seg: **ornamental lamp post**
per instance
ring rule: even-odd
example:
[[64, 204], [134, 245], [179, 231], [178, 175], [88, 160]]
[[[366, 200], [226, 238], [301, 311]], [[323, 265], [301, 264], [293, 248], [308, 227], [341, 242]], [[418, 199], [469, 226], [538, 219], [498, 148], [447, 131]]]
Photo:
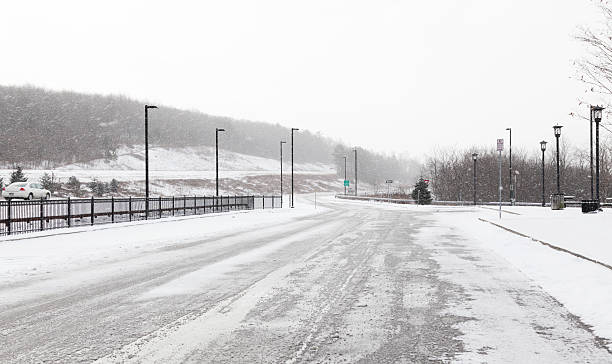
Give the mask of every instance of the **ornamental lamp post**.
[[473, 201], [474, 207], [477, 203], [477, 199], [476, 184], [476, 163], [478, 155], [477, 153], [473, 153], [472, 155], [473, 163]]
[[560, 162], [559, 139], [561, 135], [561, 130], [562, 126], [558, 125], [554, 125], [556, 126], [553, 126], [555, 138], [556, 138], [556, 158], [557, 180], [557, 194], [560, 195]]
[[547, 141], [541, 141], [540, 144], [541, 149], [542, 153], [542, 207], [545, 207], [546, 200], [545, 197], [545, 153]]
[[599, 145], [599, 125], [602, 119], [603, 107], [597, 106], [592, 107], [593, 117], [596, 126], [595, 139], [595, 190], [596, 194], [595, 198], [599, 205], [600, 199], [600, 167], [599, 160], [600, 162]]

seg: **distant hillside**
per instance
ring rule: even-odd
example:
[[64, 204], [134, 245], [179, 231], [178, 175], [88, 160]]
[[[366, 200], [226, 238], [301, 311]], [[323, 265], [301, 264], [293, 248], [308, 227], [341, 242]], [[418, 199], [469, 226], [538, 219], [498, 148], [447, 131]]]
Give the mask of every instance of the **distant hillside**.
[[[12, 87], [0, 86], [0, 127], [3, 135], [1, 161], [10, 165], [14, 163], [54, 166], [103, 158], [112, 159], [119, 147], [143, 144], [144, 134], [144, 101], [138, 101], [119, 96], [105, 96], [53, 91], [32, 87]], [[169, 147], [214, 146], [215, 127], [225, 128], [227, 132], [222, 137], [223, 149], [250, 155], [268, 158], [278, 158], [280, 140], [289, 138], [290, 130], [279, 125], [239, 120], [157, 105], [159, 109], [150, 112], [150, 141], [152, 145]], [[296, 161], [330, 163], [334, 144], [330, 139], [305, 131], [300, 131], [295, 156]]]
[[[93, 161], [100, 160], [113, 162], [121, 151], [144, 143], [144, 101], [138, 101], [120, 96], [110, 96], [52, 91], [29, 86], [14, 87], [0, 86], [0, 129], [3, 135], [0, 150], [0, 165], [8, 168], [15, 165], [36, 169], [46, 169], [78, 164], [86, 165]], [[222, 149], [246, 155], [276, 160], [279, 156], [279, 140], [289, 141], [290, 130], [277, 124], [238, 120], [158, 105], [159, 109], [150, 111], [149, 133], [151, 146], [171, 149], [214, 146], [215, 128], [225, 128], [221, 141]], [[348, 156], [347, 177], [353, 181], [352, 149], [325, 137], [302, 129], [296, 136], [295, 163], [334, 165], [338, 177], [344, 178], [344, 156]], [[384, 183], [385, 179], [393, 179], [411, 182], [419, 168], [414, 162], [365, 150], [359, 149], [358, 167], [360, 180], [374, 184]]]

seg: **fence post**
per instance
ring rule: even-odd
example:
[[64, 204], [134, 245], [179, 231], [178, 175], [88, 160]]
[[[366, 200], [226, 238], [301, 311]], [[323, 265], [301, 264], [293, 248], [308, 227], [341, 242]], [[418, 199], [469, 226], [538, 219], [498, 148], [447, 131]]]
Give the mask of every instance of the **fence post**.
[[274, 195], [271, 196], [272, 202], [272, 208], [273, 210], [275, 206], [274, 205]]
[[262, 195], [262, 209], [265, 209], [265, 197], [266, 196]]
[[44, 229], [44, 209], [43, 200], [41, 197], [40, 202], [40, 230], [43, 231]]
[[7, 212], [7, 230], [9, 236], [11, 233], [11, 200], [9, 200], [11, 199], [7, 200], [8, 211]]
[[172, 216], [175, 216], [175, 198], [176, 197], [172, 196]]
[[162, 198], [160, 195], [158, 200], [159, 202], [159, 217], [161, 220], [162, 216]]
[[91, 225], [94, 225], [94, 198], [92, 195], [91, 200]]
[[111, 223], [114, 223], [115, 219], [115, 213], [114, 215], [115, 207], [114, 200], [114, 196], [111, 196]]
[[129, 221], [132, 221], [132, 198], [133, 197], [129, 196], [128, 205], [129, 217]]
[[186, 214], [186, 197], [184, 194], [183, 199], [183, 203], [184, 217]]
[[67, 199], [67, 226], [70, 227], [71, 225], [71, 200], [69, 196]]
[[194, 195], [194, 215], [197, 215], [197, 197], [198, 196]]

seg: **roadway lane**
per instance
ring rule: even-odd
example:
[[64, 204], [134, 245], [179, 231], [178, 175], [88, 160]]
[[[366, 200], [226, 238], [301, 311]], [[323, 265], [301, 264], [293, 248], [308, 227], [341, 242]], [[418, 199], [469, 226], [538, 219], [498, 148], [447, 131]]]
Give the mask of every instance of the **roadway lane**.
[[[612, 357], [599, 340], [578, 319], [505, 260], [462, 237], [430, 210], [418, 211], [353, 202], [325, 201], [325, 212], [291, 220], [280, 230], [274, 225], [240, 232], [228, 231], [215, 238], [169, 245], [136, 257], [99, 263], [85, 269], [106, 273], [73, 288], [46, 293], [43, 299], [29, 299], [4, 305], [0, 302], [0, 362], [143, 362], [335, 362], [447, 362], [451, 361], [504, 362], [610, 362]], [[0, 298], [10, 296], [42, 282], [26, 282], [0, 288]]]

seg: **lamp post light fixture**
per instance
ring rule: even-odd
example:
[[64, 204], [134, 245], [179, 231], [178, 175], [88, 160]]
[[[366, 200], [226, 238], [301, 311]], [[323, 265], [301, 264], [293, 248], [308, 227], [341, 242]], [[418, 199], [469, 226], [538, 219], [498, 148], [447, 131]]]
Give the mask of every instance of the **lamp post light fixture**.
[[476, 175], [476, 164], [478, 155], [477, 153], [473, 153], [472, 155], [473, 163], [473, 201], [474, 207], [477, 203], [477, 198]]
[[291, 208], [294, 208], [294, 131], [299, 131], [299, 129], [297, 128], [291, 128]]
[[286, 143], [285, 141], [280, 141], [280, 185], [281, 205], [281, 209], [283, 206], [283, 144], [287, 144]]
[[219, 195], [219, 157], [218, 138], [219, 132], [225, 132], [225, 129], [221, 128], [216, 128], [216, 134], [215, 132], [216, 142], [216, 192], [216, 197], [220, 196]]
[[541, 160], [542, 168], [542, 207], [545, 207], [546, 202], [545, 193], [545, 154], [547, 142], [545, 141], [541, 141], [540, 144], [541, 149], [542, 153], [542, 162]]
[[512, 169], [512, 128], [506, 128], [507, 131], [509, 131], [509, 178], [510, 178], [509, 182], [509, 186], [510, 192], [509, 191], [510, 202], [513, 206], [514, 204], [515, 197], [515, 193], [514, 191], [515, 187], [513, 184], [512, 180], [513, 176]]
[[556, 126], [553, 126], [555, 138], [556, 138], [556, 159], [557, 181], [557, 194], [560, 194], [560, 162], [559, 139], [561, 135], [561, 130], [562, 126], [558, 125], [554, 125]]
[[149, 168], [148, 147], [148, 109], [157, 109], [157, 106], [151, 105], [144, 105], [145, 117], [145, 174], [145, 219], [148, 219], [149, 205]]
[[604, 108], [599, 106], [592, 107], [593, 119], [595, 122], [595, 127], [596, 125], [595, 132], [595, 193], [596, 191], [595, 199], [599, 205], [600, 199], [600, 166], [599, 162], [600, 158], [599, 151], [599, 125], [601, 121]]

